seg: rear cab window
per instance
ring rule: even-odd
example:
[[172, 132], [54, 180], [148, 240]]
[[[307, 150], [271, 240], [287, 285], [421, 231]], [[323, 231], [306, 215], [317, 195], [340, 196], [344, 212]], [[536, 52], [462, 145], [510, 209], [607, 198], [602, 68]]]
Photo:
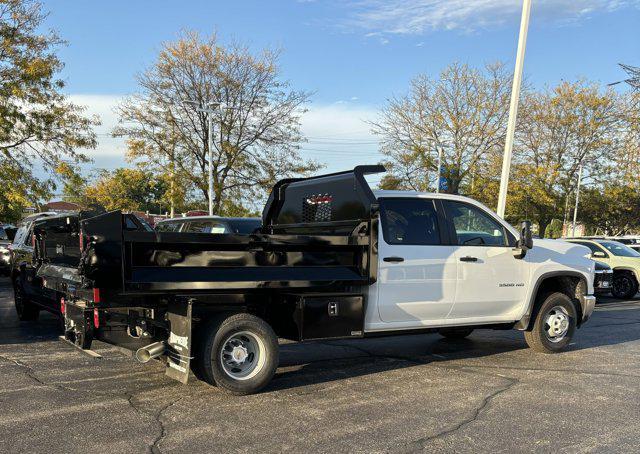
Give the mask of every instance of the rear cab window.
[[391, 245], [443, 245], [437, 214], [433, 200], [422, 198], [380, 198], [382, 230], [385, 242]]

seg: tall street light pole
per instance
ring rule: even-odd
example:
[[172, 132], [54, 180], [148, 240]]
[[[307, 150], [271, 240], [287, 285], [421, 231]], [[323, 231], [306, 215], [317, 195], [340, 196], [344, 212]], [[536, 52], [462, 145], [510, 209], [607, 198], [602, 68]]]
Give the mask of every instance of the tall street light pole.
[[440, 193], [441, 180], [442, 160], [442, 155], [443, 151], [441, 146], [438, 149], [438, 163], [437, 176], [436, 189], [436, 193]]
[[232, 108], [220, 102], [207, 102], [201, 103], [191, 100], [186, 100], [185, 103], [197, 106], [196, 110], [207, 114], [208, 126], [208, 147], [209, 151], [208, 168], [208, 212], [211, 217], [213, 214], [213, 195], [214, 191], [213, 172], [213, 162], [214, 158], [213, 153], [214, 143], [213, 139], [214, 121], [214, 114], [222, 109], [229, 109]]
[[577, 216], [579, 201], [581, 183], [583, 167], [582, 162], [580, 162], [578, 172], [578, 176], [575, 205], [573, 215], [572, 232], [572, 236], [575, 237], [577, 220]]
[[523, 5], [516, 60], [511, 97], [507, 130], [506, 135], [502, 170], [500, 187], [497, 210], [499, 216], [504, 218], [505, 211], [513, 144], [518, 106], [521, 84], [528, 27], [531, 5], [531, 0], [523, 0]]

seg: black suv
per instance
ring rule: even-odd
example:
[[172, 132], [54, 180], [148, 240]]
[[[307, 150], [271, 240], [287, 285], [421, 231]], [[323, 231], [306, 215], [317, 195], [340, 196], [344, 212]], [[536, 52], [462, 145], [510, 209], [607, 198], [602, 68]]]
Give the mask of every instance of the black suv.
[[57, 299], [54, 291], [46, 288], [42, 285], [42, 279], [37, 276], [33, 256], [33, 226], [35, 221], [44, 217], [57, 215], [55, 213], [47, 212], [34, 214], [26, 217], [18, 224], [10, 251], [10, 276], [13, 284], [15, 304], [19, 319], [24, 321], [37, 319], [41, 308], [60, 316], [60, 303]]
[[12, 241], [15, 234], [15, 226], [8, 224], [0, 224], [0, 275], [10, 276], [10, 245]]

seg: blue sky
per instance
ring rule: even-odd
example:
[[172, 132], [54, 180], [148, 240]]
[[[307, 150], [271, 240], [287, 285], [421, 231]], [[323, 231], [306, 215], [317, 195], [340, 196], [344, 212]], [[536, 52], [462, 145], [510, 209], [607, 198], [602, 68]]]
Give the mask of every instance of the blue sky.
[[[106, 136], [116, 120], [111, 108], [125, 95], [136, 91], [135, 74], [153, 62], [162, 42], [176, 39], [181, 30], [194, 29], [206, 34], [215, 30], [223, 40], [237, 39], [257, 50], [266, 47], [282, 48], [282, 73], [297, 88], [315, 92], [303, 123], [303, 130], [311, 139], [303, 148], [304, 155], [325, 162], [330, 171], [379, 160], [375, 137], [371, 136], [366, 120], [373, 119], [387, 97], [405, 92], [411, 78], [422, 72], [435, 77], [443, 67], [454, 61], [478, 65], [498, 59], [513, 67], [521, 5], [521, 0], [366, 0], [348, 1], [318, 0], [226, 1], [121, 1], [51, 0], [43, 3], [50, 13], [46, 25], [57, 30], [68, 43], [59, 53], [66, 66], [63, 72], [67, 94], [103, 118], [98, 149], [92, 152], [96, 167], [112, 167], [123, 165], [124, 143]], [[640, 65], [640, 0], [533, 0], [525, 67], [527, 79], [537, 88], [581, 77], [607, 84], [624, 78], [617, 62]]]

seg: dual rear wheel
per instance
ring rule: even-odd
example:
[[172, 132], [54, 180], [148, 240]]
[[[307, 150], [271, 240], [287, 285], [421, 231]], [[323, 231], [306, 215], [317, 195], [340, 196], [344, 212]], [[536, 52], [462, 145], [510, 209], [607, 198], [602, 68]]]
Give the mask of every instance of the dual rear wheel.
[[256, 393], [269, 383], [275, 373], [279, 360], [279, 349], [277, 337], [271, 327], [263, 320], [253, 315], [245, 313], [240, 313], [218, 318], [209, 322], [200, 341], [194, 367], [201, 378], [208, 383], [219, 387], [232, 394], [240, 395]]

